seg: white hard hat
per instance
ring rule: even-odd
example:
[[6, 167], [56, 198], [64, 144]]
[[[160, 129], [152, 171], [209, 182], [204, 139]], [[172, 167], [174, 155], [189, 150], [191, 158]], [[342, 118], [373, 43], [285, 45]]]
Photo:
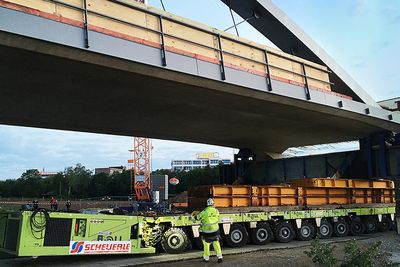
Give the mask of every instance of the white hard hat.
[[213, 198], [209, 198], [208, 200], [207, 198], [207, 206], [213, 206], [214, 205], [214, 201]]

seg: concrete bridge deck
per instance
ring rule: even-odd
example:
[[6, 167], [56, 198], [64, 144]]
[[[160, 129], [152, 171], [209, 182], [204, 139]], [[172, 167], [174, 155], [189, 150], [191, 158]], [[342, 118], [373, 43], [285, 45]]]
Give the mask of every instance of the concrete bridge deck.
[[0, 123], [14, 125], [136, 136], [205, 143], [240, 148], [251, 148], [261, 152], [281, 152], [289, 147], [352, 140], [367, 136], [371, 133], [385, 130], [400, 131], [400, 115], [372, 106], [318, 90], [311, 90], [308, 100], [303, 87], [276, 80], [271, 80], [273, 88], [270, 92], [265, 77], [225, 66], [225, 80], [221, 79], [221, 65], [168, 51], [164, 51], [169, 63], [164, 67], [160, 49], [90, 30], [90, 48], [85, 47], [84, 31], [81, 27], [22, 12], [3, 5], [0, 9], [0, 55], [2, 59], [0, 82]]

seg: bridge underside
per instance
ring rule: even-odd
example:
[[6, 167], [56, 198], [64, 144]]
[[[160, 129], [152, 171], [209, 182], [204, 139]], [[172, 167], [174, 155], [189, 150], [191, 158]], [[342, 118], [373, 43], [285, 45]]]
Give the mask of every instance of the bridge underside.
[[311, 100], [306, 100], [304, 88], [272, 80], [273, 92], [268, 92], [265, 77], [226, 67], [226, 80], [221, 80], [220, 66], [171, 52], [166, 52], [168, 66], [162, 67], [159, 49], [153, 48], [90, 31], [91, 48], [83, 48], [83, 32], [80, 28], [0, 8], [0, 55], [2, 63], [0, 67], [0, 123], [5, 124], [110, 134], [132, 136], [138, 136], [212, 144], [238, 148], [250, 148], [257, 152], [270, 152], [279, 153], [290, 147], [353, 140], [367, 136], [371, 133], [387, 130], [400, 131], [400, 116], [394, 114], [388, 120], [388, 111], [327, 93], [311, 90]]
[[[247, 147], [263, 151], [280, 152], [291, 146], [295, 146], [355, 139], [383, 129], [353, 119], [287, 105], [269, 101], [263, 92], [249, 90], [240, 94], [241, 88], [231, 87], [231, 94], [225, 90], [208, 89], [194, 84], [201, 85], [202, 81], [183, 82], [174, 82], [167, 80], [52, 56], [1, 46], [0, 53], [2, 59], [0, 85], [1, 92], [0, 105], [0, 122], [6, 124], [133, 136], [146, 136], [157, 138], [206, 143], [234, 147]], [[151, 73], [155, 71], [151, 66], [139, 66]]]

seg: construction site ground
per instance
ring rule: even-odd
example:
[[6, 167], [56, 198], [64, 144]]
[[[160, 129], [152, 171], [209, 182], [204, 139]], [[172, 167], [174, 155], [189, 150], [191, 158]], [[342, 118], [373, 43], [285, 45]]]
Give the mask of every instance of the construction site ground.
[[[74, 256], [52, 257], [26, 258], [15, 258], [4, 254], [0, 255], [0, 266], [91, 266], [95, 267], [104, 266], [113, 266], [117, 267], [130, 266], [169, 266], [173, 267], [178, 266], [210, 266], [216, 264], [216, 258], [212, 257], [209, 264], [202, 262], [201, 257], [202, 252], [198, 250], [194, 250], [189, 252], [174, 255], [162, 253], [151, 255], [113, 255], [91, 256]], [[224, 258], [224, 262], [217, 266], [272, 266], [276, 267], [281, 266], [312, 266], [312, 261], [303, 253], [310, 247], [310, 242], [293, 241], [286, 244], [277, 243], [273, 242], [265, 246], [258, 246], [250, 245], [240, 248], [223, 248]], [[324, 241], [335, 243], [335, 254], [340, 260], [343, 256], [343, 250], [345, 243], [355, 239], [362, 245], [366, 245], [371, 244], [379, 240], [383, 242], [383, 248], [392, 254], [392, 261], [400, 263], [400, 237], [393, 231], [391, 232], [374, 234], [355, 237], [350, 236], [342, 238], [334, 238]]]

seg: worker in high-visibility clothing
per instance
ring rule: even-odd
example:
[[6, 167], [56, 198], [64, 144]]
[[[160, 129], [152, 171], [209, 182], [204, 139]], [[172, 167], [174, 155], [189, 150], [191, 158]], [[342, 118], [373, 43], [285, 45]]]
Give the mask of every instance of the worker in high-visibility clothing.
[[219, 212], [214, 206], [214, 201], [211, 197], [207, 201], [207, 206], [204, 210], [199, 213], [195, 212], [192, 214], [196, 219], [201, 221], [200, 231], [203, 245], [204, 249], [203, 256], [204, 261], [207, 262], [209, 261], [210, 253], [210, 245], [212, 244], [215, 251], [218, 259], [218, 263], [221, 263], [223, 259], [222, 252], [219, 240], [220, 236], [218, 221], [219, 221]]

